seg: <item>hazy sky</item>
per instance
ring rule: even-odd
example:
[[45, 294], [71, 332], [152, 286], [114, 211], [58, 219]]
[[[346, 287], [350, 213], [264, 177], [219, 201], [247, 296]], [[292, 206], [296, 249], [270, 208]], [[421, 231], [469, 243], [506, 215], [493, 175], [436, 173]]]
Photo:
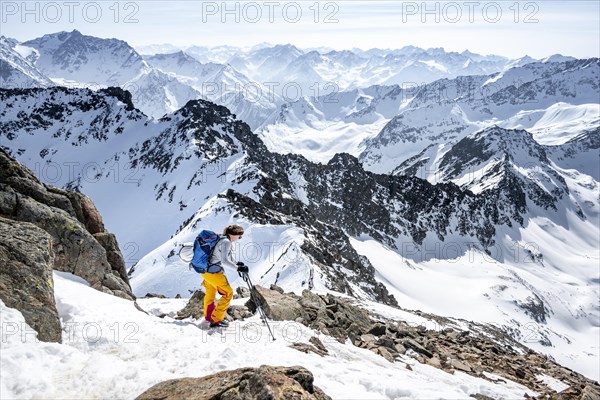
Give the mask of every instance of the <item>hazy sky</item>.
[[399, 48], [408, 44], [425, 48], [440, 47], [453, 51], [468, 50], [479, 53], [519, 57], [526, 54], [538, 58], [557, 53], [579, 57], [598, 57], [600, 53], [600, 4], [599, 0], [579, 1], [337, 1], [156, 1], [0, 1], [0, 34], [23, 41], [57, 31], [79, 29], [83, 34], [123, 39], [133, 45], [169, 43], [179, 46], [199, 45], [208, 46], [223, 45], [250, 46], [261, 43], [291, 43], [299, 47], [330, 47], [338, 49], [363, 48]]

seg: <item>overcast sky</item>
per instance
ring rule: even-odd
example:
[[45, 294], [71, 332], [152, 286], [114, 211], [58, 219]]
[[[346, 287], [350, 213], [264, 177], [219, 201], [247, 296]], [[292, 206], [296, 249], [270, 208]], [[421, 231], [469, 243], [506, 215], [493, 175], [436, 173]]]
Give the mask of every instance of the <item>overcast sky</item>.
[[426, 48], [442, 47], [449, 51], [467, 50], [483, 54], [496, 54], [512, 57], [527, 55], [539, 58], [558, 53], [580, 57], [598, 57], [600, 53], [600, 2], [596, 0], [582, 1], [458, 1], [451, 2], [393, 1], [227, 1], [57, 1], [29, 2], [0, 0], [0, 34], [23, 41], [48, 33], [77, 29], [85, 34], [101, 37], [115, 37], [136, 45], [169, 43], [178, 46], [200, 45], [205, 46], [223, 45], [250, 46], [261, 43], [291, 43], [302, 48], [323, 46], [338, 49], [364, 48], [398, 48], [409, 45]]

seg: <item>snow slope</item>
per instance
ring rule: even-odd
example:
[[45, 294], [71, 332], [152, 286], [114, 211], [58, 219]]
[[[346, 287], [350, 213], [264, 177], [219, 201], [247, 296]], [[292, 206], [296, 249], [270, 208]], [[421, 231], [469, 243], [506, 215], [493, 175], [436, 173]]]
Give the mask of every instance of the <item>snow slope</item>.
[[558, 102], [545, 109], [523, 111], [503, 122], [500, 126], [511, 129], [525, 129], [532, 133], [534, 137], [540, 144], [557, 145], [565, 143], [582, 132], [600, 126], [600, 103], [574, 105], [562, 102]]
[[404, 100], [400, 86], [372, 86], [367, 88], [341, 92], [332, 92], [316, 97], [302, 97], [297, 101], [285, 103], [264, 122], [257, 132], [271, 151], [281, 153], [298, 153], [315, 162], [326, 163], [337, 153], [360, 154], [365, 148], [365, 141], [376, 136], [390, 119], [398, 113]]
[[[326, 279], [300, 249], [305, 239], [303, 231], [292, 225], [264, 225], [236, 217], [234, 210], [231, 210], [226, 201], [212, 198], [194, 216], [187, 225], [161, 246], [149, 253], [138, 262], [131, 274], [130, 281], [135, 295], [142, 296], [148, 293], [161, 293], [174, 298], [176, 294], [189, 295], [199, 289], [202, 280], [198, 274], [189, 268], [188, 262], [178, 256], [182, 245], [192, 243], [201, 229], [217, 229], [235, 222], [245, 227], [244, 237], [235, 244], [235, 259], [245, 261], [250, 267], [250, 274], [254, 283], [268, 287], [272, 284], [276, 284], [287, 291], [293, 291], [301, 294], [302, 290], [309, 288], [308, 281], [312, 282], [314, 290], [324, 290]], [[246, 286], [235, 270], [225, 269], [226, 275], [232, 287]]]
[[[470, 394], [478, 393], [497, 398], [518, 398], [535, 393], [511, 381], [495, 383], [458, 372], [450, 374], [403, 356], [401, 362], [390, 363], [373, 352], [358, 348], [349, 343], [343, 344], [292, 321], [271, 322], [277, 341], [271, 341], [256, 316], [244, 321], [237, 321], [223, 334], [207, 335], [194, 320], [177, 321], [168, 316], [163, 319], [137, 311], [133, 303], [91, 289], [77, 277], [66, 273], [54, 272], [56, 302], [63, 329], [63, 344], [36, 342], [34, 331], [25, 323], [22, 314], [0, 302], [2, 326], [10, 326], [15, 331], [3, 331], [0, 388], [4, 398], [23, 399], [27, 398], [98, 399], [113, 398], [132, 399], [151, 386], [165, 380], [186, 377], [198, 377], [229, 369], [265, 365], [301, 365], [309, 369], [315, 377], [314, 383], [335, 399], [453, 398], [468, 399]], [[307, 342], [311, 336], [319, 336], [330, 353], [324, 358], [315, 354], [306, 354], [287, 347], [293, 342]], [[183, 300], [140, 299], [140, 306], [150, 310], [170, 313], [184, 306]], [[410, 364], [413, 370], [408, 370], [405, 364]]]
[[[551, 223], [541, 217], [526, 229], [519, 229], [523, 236], [521, 242], [512, 242], [507, 236], [504, 242], [496, 248], [507, 256], [504, 262], [499, 262], [486, 254], [472, 250], [460, 255], [460, 243], [447, 243], [445, 252], [455, 258], [423, 260], [418, 262], [405, 258], [374, 240], [353, 238], [352, 243], [359, 253], [368, 257], [376, 269], [378, 278], [390, 288], [402, 307], [458, 318], [494, 324], [508, 331], [523, 344], [552, 357], [561, 364], [578, 371], [592, 379], [598, 380], [600, 376], [599, 358], [600, 350], [597, 339], [600, 334], [598, 298], [600, 297], [598, 264], [600, 260], [596, 242], [567, 245], [548, 232]], [[541, 243], [556, 248], [555, 256], [562, 254], [561, 263], [540, 263], [528, 258], [528, 251], [535, 252]], [[547, 307], [548, 317], [536, 320], [521, 312], [520, 308], [534, 309]]]
[[[188, 100], [196, 98], [202, 98], [224, 105], [253, 128], [258, 126], [275, 110], [276, 104], [280, 103], [279, 96], [272, 92], [261, 83], [253, 81], [229, 65], [210, 62], [202, 63], [186, 53], [180, 51], [175, 53], [163, 54], [156, 54], [152, 56], [146, 57], [147, 62], [162, 73], [168, 74], [171, 80], [176, 80], [180, 85], [196, 92], [196, 94], [187, 93], [183, 90], [178, 90], [183, 100]], [[142, 94], [147, 90], [148, 85], [141, 83], [139, 87]], [[156, 112], [148, 114], [156, 117]]]
[[54, 86], [53, 82], [36, 68], [33, 64], [38, 55], [34, 49], [21, 45], [15, 40], [0, 36], [0, 88], [17, 88], [40, 87], [47, 87]]

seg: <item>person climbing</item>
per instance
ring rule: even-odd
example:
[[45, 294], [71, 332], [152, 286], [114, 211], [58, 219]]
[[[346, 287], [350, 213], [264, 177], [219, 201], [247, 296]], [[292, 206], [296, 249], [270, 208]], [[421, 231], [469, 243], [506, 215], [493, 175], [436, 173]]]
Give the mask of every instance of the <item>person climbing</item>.
[[[210, 323], [210, 327], [226, 327], [230, 324], [224, 317], [231, 301], [233, 296], [233, 290], [229, 284], [224, 271], [224, 267], [237, 268], [237, 272], [248, 272], [248, 267], [241, 262], [236, 262], [233, 257], [234, 244], [237, 240], [241, 239], [244, 233], [244, 227], [234, 224], [226, 227], [213, 250], [209, 260], [209, 266], [207, 270], [202, 276], [204, 280], [202, 285], [205, 287], [204, 308], [204, 315], [206, 320]], [[222, 296], [215, 304], [215, 298], [217, 292]]]

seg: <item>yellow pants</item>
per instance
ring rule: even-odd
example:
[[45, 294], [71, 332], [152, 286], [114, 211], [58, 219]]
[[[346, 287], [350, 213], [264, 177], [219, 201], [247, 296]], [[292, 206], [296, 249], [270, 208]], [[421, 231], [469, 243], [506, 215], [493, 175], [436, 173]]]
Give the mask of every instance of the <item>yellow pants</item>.
[[[233, 296], [233, 290], [229, 284], [225, 275], [222, 271], [218, 273], [206, 273], [202, 274], [203, 280], [204, 278], [203, 285], [206, 290], [204, 301], [204, 314], [206, 320], [213, 322], [218, 322], [222, 320], [228, 308]], [[217, 291], [221, 296], [217, 303], [215, 305], [215, 299]]]

